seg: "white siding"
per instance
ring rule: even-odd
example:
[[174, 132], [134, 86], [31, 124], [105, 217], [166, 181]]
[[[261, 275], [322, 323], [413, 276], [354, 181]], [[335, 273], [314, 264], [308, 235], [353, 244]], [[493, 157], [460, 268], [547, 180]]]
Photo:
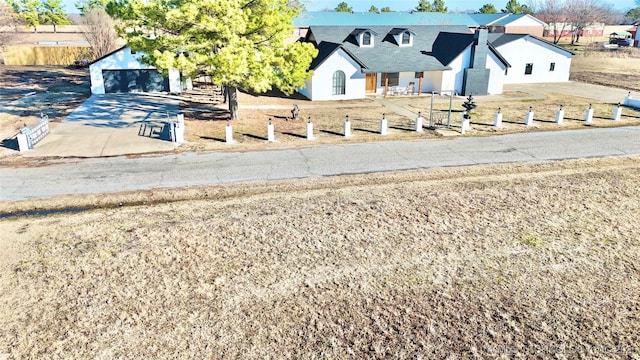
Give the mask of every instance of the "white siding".
[[[300, 93], [312, 100], [336, 100], [359, 99], [365, 98], [365, 74], [361, 72], [360, 66], [349, 56], [343, 50], [339, 49], [332, 54], [319, 66], [314, 71], [311, 80], [307, 80], [305, 88], [299, 90]], [[333, 73], [339, 70], [344, 71], [346, 78], [345, 95], [332, 95], [333, 85]]]
[[[553, 46], [530, 37], [526, 37], [497, 47], [497, 49], [502, 55], [511, 65], [505, 78], [505, 84], [518, 83], [564, 82], [569, 80], [569, 74], [571, 62], [571, 54], [556, 48]], [[531, 75], [525, 75], [525, 68], [528, 63], [533, 64], [533, 70]], [[555, 67], [554, 71], [550, 71], [550, 64], [555, 62]]]
[[[104, 58], [97, 61], [89, 66], [90, 77], [91, 81], [91, 90], [92, 94], [104, 94], [105, 92], [102, 70], [128, 70], [151, 69], [155, 69], [155, 67], [144, 64], [140, 61], [143, 53], [137, 52], [134, 55], [129, 48], [125, 47]], [[181, 93], [181, 88], [180, 75], [179, 71], [172, 68], [169, 72], [169, 80], [170, 92], [175, 93]]]
[[543, 28], [545, 24], [539, 20], [529, 15], [530, 16], [523, 16], [519, 18], [512, 21], [509, 21], [506, 26], [513, 27], [524, 27], [537, 26]]
[[491, 95], [496, 94], [500, 94], [503, 92], [503, 88], [505, 77], [505, 71], [506, 67], [497, 57], [493, 52], [489, 51], [487, 58], [487, 68], [490, 69], [490, 73], [488, 93]]
[[447, 65], [453, 69], [446, 71], [443, 74], [440, 91], [445, 92], [449, 92], [453, 90], [459, 94], [462, 93], [462, 89], [464, 77], [464, 69], [469, 67], [471, 59], [471, 47], [467, 47], [460, 55]]

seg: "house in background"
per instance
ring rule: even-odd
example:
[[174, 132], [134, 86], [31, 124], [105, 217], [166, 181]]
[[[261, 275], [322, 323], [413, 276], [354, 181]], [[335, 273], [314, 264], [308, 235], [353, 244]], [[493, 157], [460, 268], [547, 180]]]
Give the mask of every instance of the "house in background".
[[490, 32], [495, 33], [520, 34], [527, 34], [542, 37], [547, 24], [543, 21], [527, 14], [507, 14], [507, 15], [487, 24], [486, 25]]
[[497, 50], [503, 56], [508, 60], [511, 66], [505, 73], [504, 84], [540, 83], [547, 82], [564, 82], [569, 81], [570, 70], [572, 57], [575, 53], [541, 38], [524, 34], [506, 34], [490, 33], [488, 37], [490, 42]]
[[321, 26], [310, 28], [305, 40], [314, 44], [319, 51], [318, 56], [311, 62], [312, 77], [306, 81], [305, 87], [299, 90], [301, 94], [313, 100], [362, 99], [367, 94], [385, 94], [430, 92], [485, 95], [501, 93], [508, 62], [487, 40], [487, 30], [478, 30], [473, 34], [466, 25], [453, 26], [373, 26], [367, 27]]
[[175, 69], [168, 70], [168, 78], [164, 76], [153, 67], [145, 64], [141, 62], [142, 53], [138, 52], [134, 52], [129, 48], [125, 46], [118, 49], [92, 62], [89, 66], [89, 70], [91, 82], [91, 94], [119, 93], [140, 92], [158, 92], [181, 93], [182, 89], [179, 70]]
[[487, 28], [491, 32], [514, 33], [525, 33], [537, 36], [542, 36], [546, 24], [530, 15], [497, 13], [498, 14], [462, 14], [427, 12], [390, 12], [386, 13], [360, 12], [304, 12], [294, 20], [295, 32], [292, 39], [305, 38], [310, 27], [323, 26], [344, 26], [359, 27], [382, 26], [408, 27], [429, 25], [446, 27], [451, 26], [464, 26], [473, 31], [480, 28]]

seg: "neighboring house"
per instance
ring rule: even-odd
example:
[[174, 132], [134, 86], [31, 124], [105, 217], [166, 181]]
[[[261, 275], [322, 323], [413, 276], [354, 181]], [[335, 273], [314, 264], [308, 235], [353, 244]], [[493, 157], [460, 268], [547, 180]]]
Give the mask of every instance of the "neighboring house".
[[409, 27], [426, 25], [447, 26], [464, 26], [472, 30], [480, 28], [486, 28], [493, 32], [514, 33], [518, 32], [541, 36], [545, 28], [545, 23], [529, 15], [500, 13], [496, 14], [460, 14], [429, 12], [393, 12], [383, 13], [361, 12], [326, 12], [304, 12], [294, 20], [295, 32], [293, 38], [304, 38], [310, 27], [321, 26], [345, 26], [360, 27], [383, 26]]
[[628, 29], [627, 31], [631, 33], [633, 37], [634, 41], [634, 42], [633, 46], [639, 48], [640, 48], [640, 25], [634, 25], [634, 26]]
[[125, 46], [110, 53], [94, 61], [89, 65], [89, 69], [91, 81], [91, 94], [119, 93], [138, 92], [160, 92], [181, 93], [182, 89], [180, 79], [180, 74], [178, 70], [174, 69], [169, 70], [168, 78], [164, 76], [153, 67], [145, 64], [141, 62], [142, 53], [138, 52], [134, 52], [129, 48]]
[[[542, 15], [537, 15], [537, 18], [541, 21], [546, 23], [543, 34], [537, 36], [541, 36], [553, 38], [555, 33], [555, 37], [571, 37], [573, 31], [573, 27], [571, 19], [569, 16], [563, 16], [554, 18]], [[601, 37], [605, 36], [605, 23], [595, 22], [585, 26], [579, 35], [582, 37]]]
[[509, 63], [488, 43], [486, 30], [477, 30], [474, 35], [465, 25], [455, 26], [381, 26], [361, 27], [327, 26], [310, 27], [306, 39], [317, 47], [319, 54], [310, 65], [313, 75], [299, 92], [312, 100], [361, 99], [367, 94], [414, 93], [431, 92], [485, 95], [501, 93], [505, 75]]
[[542, 37], [547, 24], [541, 20], [527, 14], [510, 14], [486, 25], [490, 32], [497, 33], [520, 34], [528, 34], [540, 37]]
[[575, 53], [541, 38], [529, 35], [519, 34], [504, 34], [490, 33], [488, 37], [490, 42], [504, 58], [508, 60], [511, 66], [506, 72], [504, 79], [504, 84], [523, 83], [562, 82], [569, 80], [569, 76], [572, 57]]

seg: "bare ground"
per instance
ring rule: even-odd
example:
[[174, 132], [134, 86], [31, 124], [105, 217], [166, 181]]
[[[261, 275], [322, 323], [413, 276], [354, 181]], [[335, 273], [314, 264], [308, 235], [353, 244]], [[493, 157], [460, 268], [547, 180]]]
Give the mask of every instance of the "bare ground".
[[[334, 358], [591, 358], [632, 359], [640, 357], [640, 222], [637, 215], [640, 210], [640, 156], [523, 165], [516, 164], [378, 174], [260, 184], [177, 190], [178, 194], [159, 191], [114, 197], [125, 205], [149, 196], [163, 203], [100, 209], [80, 213], [31, 218], [1, 219], [3, 256], [0, 265], [0, 286], [10, 290], [0, 293], [0, 357], [19, 358]], [[52, 199], [49, 206], [80, 205], [94, 197]]]

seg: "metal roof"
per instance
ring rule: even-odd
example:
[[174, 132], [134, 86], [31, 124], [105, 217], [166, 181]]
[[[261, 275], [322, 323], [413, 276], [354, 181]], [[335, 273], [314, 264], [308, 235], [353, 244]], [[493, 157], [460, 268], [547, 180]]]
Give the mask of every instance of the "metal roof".
[[415, 25], [427, 25], [454, 26], [458, 25], [470, 27], [479, 27], [488, 25], [500, 19], [511, 16], [511, 14], [461, 14], [426, 12], [384, 12], [380, 13], [370, 12], [344, 12], [323, 11], [319, 12], [306, 12], [295, 18], [293, 24], [297, 27], [326, 26], [383, 26], [412, 27]]

